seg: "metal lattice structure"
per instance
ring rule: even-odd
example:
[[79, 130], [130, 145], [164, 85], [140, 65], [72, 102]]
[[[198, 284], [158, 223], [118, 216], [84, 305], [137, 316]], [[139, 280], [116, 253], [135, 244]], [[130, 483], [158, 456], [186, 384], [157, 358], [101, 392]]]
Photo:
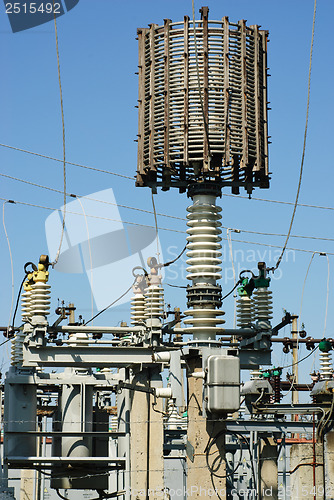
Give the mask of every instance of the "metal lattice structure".
[[176, 22], [166, 19], [163, 27], [151, 23], [150, 28], [138, 30], [139, 52], [139, 121], [137, 186], [161, 186], [165, 190], [175, 186], [183, 191], [191, 184], [200, 180], [216, 181], [222, 186], [231, 186], [234, 193], [238, 193], [241, 185], [251, 192], [254, 186], [269, 188], [268, 163], [267, 99], [267, 31], [260, 30], [258, 26], [247, 27], [244, 19], [233, 25], [226, 16], [220, 21], [208, 21], [208, 7], [200, 9], [202, 19], [195, 22], [195, 31], [192, 23], [186, 15], [183, 22]]

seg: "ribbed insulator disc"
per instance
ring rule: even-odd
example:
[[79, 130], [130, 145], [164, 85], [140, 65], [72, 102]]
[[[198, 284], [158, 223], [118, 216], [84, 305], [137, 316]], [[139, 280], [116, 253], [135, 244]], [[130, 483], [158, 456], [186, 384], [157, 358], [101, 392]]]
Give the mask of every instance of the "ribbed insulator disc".
[[269, 321], [273, 317], [272, 314], [273, 310], [272, 305], [272, 292], [268, 288], [262, 287], [264, 288], [259, 288], [254, 291], [254, 311], [256, 320], [262, 320]]
[[164, 296], [162, 287], [153, 285], [149, 287], [145, 290], [146, 297], [145, 295], [145, 318], [158, 318], [163, 316], [164, 310]]
[[32, 291], [30, 290], [26, 290], [28, 291], [23, 292], [21, 298], [21, 313], [23, 321], [26, 321], [31, 315], [31, 299]]
[[224, 324], [225, 322], [224, 318], [219, 318], [219, 316], [223, 316], [226, 312], [216, 309], [201, 309], [195, 309], [185, 310], [184, 314], [191, 317], [185, 319], [184, 322], [186, 324], [194, 325], [186, 328], [190, 332], [202, 332], [209, 331], [213, 332], [217, 331], [221, 327], [217, 327], [218, 324]]
[[221, 232], [219, 219], [221, 218], [220, 214], [221, 208], [215, 205], [206, 203], [199, 204], [188, 207], [188, 212], [191, 212], [187, 216], [189, 229], [187, 229], [188, 236], [187, 239], [187, 263], [189, 266], [187, 269], [188, 274], [186, 279], [193, 280], [201, 279], [204, 283], [207, 279], [210, 282], [221, 278], [219, 265], [221, 261], [218, 257], [221, 255], [220, 248], [221, 237], [219, 235]]
[[138, 294], [131, 298], [131, 324], [133, 325], [137, 325], [142, 324], [145, 319], [145, 296], [141, 294]]
[[25, 334], [21, 331], [20, 330], [12, 340], [11, 351], [11, 363], [13, 366], [16, 365], [21, 365], [23, 362], [23, 343], [25, 336]]
[[50, 286], [45, 283], [41, 282], [37, 282], [32, 285], [31, 309], [31, 314], [34, 315], [45, 315], [45, 316], [49, 314], [50, 306]]
[[242, 296], [237, 299], [237, 325], [240, 329], [241, 328], [248, 326], [253, 320], [253, 305], [252, 300], [250, 297], [246, 296]]
[[323, 379], [331, 379], [333, 375], [333, 371], [331, 355], [329, 352], [325, 353], [326, 352], [320, 352], [320, 357], [321, 377]]

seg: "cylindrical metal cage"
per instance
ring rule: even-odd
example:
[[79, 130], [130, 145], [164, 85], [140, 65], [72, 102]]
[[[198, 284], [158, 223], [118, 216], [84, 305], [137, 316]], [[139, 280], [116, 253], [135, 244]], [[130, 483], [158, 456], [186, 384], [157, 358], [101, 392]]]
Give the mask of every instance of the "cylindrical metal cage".
[[184, 191], [188, 185], [201, 179], [217, 181], [221, 186], [232, 186], [232, 192], [238, 193], [240, 185], [251, 191], [254, 186], [269, 187], [268, 167], [267, 100], [267, 31], [259, 30], [258, 26], [247, 27], [244, 19], [233, 25], [226, 17], [219, 21], [208, 21], [208, 7], [202, 7], [202, 19], [195, 22], [195, 30], [192, 22], [186, 15], [183, 22], [174, 23], [166, 18], [164, 26], [150, 25], [150, 29], [138, 29], [139, 53], [139, 118], [137, 186], [160, 186], [164, 189], [175, 186]]

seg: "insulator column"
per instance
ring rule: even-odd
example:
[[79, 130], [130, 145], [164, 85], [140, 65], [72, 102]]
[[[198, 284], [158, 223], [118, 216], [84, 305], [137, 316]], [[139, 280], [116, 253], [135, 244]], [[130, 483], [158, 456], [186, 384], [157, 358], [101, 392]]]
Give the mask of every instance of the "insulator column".
[[187, 287], [187, 304], [190, 309], [184, 312], [188, 317], [183, 323], [193, 325], [188, 328], [189, 333], [193, 333], [194, 340], [205, 341], [215, 340], [219, 325], [226, 321], [218, 317], [225, 313], [218, 309], [221, 305], [221, 287], [216, 283], [221, 277], [220, 273], [221, 239], [220, 207], [216, 205], [216, 194], [201, 194], [192, 195], [193, 204], [187, 209], [189, 213], [187, 216], [188, 220], [187, 255], [188, 272], [187, 279], [192, 280], [192, 285]]
[[269, 323], [273, 316], [272, 315], [273, 310], [272, 303], [272, 292], [266, 287], [259, 287], [254, 292], [254, 299], [255, 319], [259, 321], [265, 321]]
[[330, 352], [320, 352], [319, 356], [320, 358], [320, 378], [323, 380], [328, 380], [333, 378], [333, 377], [332, 357]]
[[148, 259], [148, 264], [151, 269], [151, 272], [147, 278], [148, 286], [145, 290], [145, 312], [146, 324], [149, 334], [150, 342], [154, 344], [160, 341], [160, 339], [162, 332], [162, 324], [161, 320], [164, 316], [164, 292], [161, 281], [163, 279], [159, 273], [159, 265], [154, 257]]
[[46, 319], [46, 316], [49, 315], [50, 305], [50, 285], [44, 282], [38, 281], [32, 285], [32, 289], [30, 301], [31, 305], [30, 308], [31, 312], [31, 316], [41, 316]]
[[131, 299], [131, 324], [135, 326], [140, 326], [145, 324], [145, 301], [144, 288], [146, 287], [145, 280], [144, 276], [137, 276], [136, 282], [132, 288], [134, 295]]
[[244, 295], [246, 296], [240, 296], [237, 300], [237, 326], [240, 328], [250, 327], [249, 326], [253, 321], [253, 302], [250, 296]]

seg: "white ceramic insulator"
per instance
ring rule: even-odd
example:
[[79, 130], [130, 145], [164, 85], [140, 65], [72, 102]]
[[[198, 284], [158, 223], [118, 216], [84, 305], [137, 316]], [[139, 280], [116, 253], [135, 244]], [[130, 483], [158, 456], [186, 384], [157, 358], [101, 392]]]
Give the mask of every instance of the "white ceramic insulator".
[[26, 290], [28, 291], [23, 292], [21, 298], [21, 311], [22, 319], [25, 323], [31, 316], [31, 299], [32, 291], [30, 290]]
[[270, 322], [273, 316], [272, 315], [273, 310], [272, 303], [272, 292], [266, 287], [262, 287], [256, 289], [253, 294], [254, 298], [254, 319], [260, 321], [262, 320]]
[[187, 240], [187, 263], [190, 267], [187, 267], [187, 279], [192, 280], [193, 284], [202, 283], [215, 284], [221, 277], [220, 273], [221, 239], [220, 235], [222, 231], [218, 228], [222, 225], [219, 220], [221, 216], [219, 213], [222, 209], [214, 204], [215, 197], [211, 196], [201, 196], [199, 195], [194, 197], [194, 204], [188, 207], [187, 224], [189, 228], [187, 231], [188, 235]]
[[174, 430], [181, 429], [183, 424], [184, 423], [182, 418], [179, 414], [176, 407], [174, 402], [173, 399], [169, 399], [168, 403], [167, 414], [168, 412], [168, 417], [166, 421], [166, 425], [169, 430]]
[[262, 372], [262, 371], [258, 369], [259, 370], [252, 370], [251, 373], [251, 380], [256, 380], [261, 378]]
[[20, 330], [12, 340], [11, 345], [11, 362], [12, 366], [22, 365], [23, 361], [23, 344], [25, 336], [24, 332]]
[[253, 302], [250, 296], [240, 296], [237, 300], [237, 325], [239, 328], [243, 328], [249, 326], [253, 321]]
[[163, 317], [164, 311], [164, 294], [163, 289], [161, 285], [150, 285], [145, 291], [145, 315], [146, 319], [151, 318], [159, 318]]
[[222, 316], [226, 313], [220, 310], [214, 309], [199, 308], [197, 309], [189, 309], [184, 312], [185, 315], [190, 317], [184, 320], [184, 323], [194, 325], [187, 328], [187, 332], [195, 334], [206, 333], [208, 334], [208, 340], [212, 340], [216, 332], [219, 327], [217, 325], [225, 323], [225, 320], [221, 318], [218, 318], [218, 316]]
[[32, 285], [31, 306], [31, 315], [42, 315], [46, 316], [49, 314], [50, 306], [50, 285], [43, 282], [37, 282]]
[[[187, 273], [187, 279], [191, 280], [193, 285], [216, 285], [221, 276], [221, 258], [221, 238], [220, 219], [221, 208], [215, 204], [217, 198], [212, 195], [195, 195], [193, 198], [193, 204], [187, 208], [188, 212], [187, 247]], [[201, 340], [214, 340], [220, 324], [226, 323], [221, 317], [225, 314], [222, 310], [215, 309], [213, 304], [206, 304], [201, 307], [196, 304], [196, 308], [187, 310], [184, 314], [190, 317], [184, 320], [185, 325], [193, 325], [186, 329], [194, 335], [194, 339]]]
[[320, 378], [323, 379], [332, 379], [333, 375], [332, 359], [331, 354], [331, 353], [320, 352], [320, 366], [321, 371]]
[[145, 296], [142, 294], [135, 294], [131, 299], [131, 324], [135, 326], [140, 325], [142, 325], [146, 318], [145, 317]]
[[163, 398], [171, 398], [172, 396], [172, 391], [171, 387], [165, 387], [167, 388], [162, 387], [158, 388], [156, 388], [156, 397]]

